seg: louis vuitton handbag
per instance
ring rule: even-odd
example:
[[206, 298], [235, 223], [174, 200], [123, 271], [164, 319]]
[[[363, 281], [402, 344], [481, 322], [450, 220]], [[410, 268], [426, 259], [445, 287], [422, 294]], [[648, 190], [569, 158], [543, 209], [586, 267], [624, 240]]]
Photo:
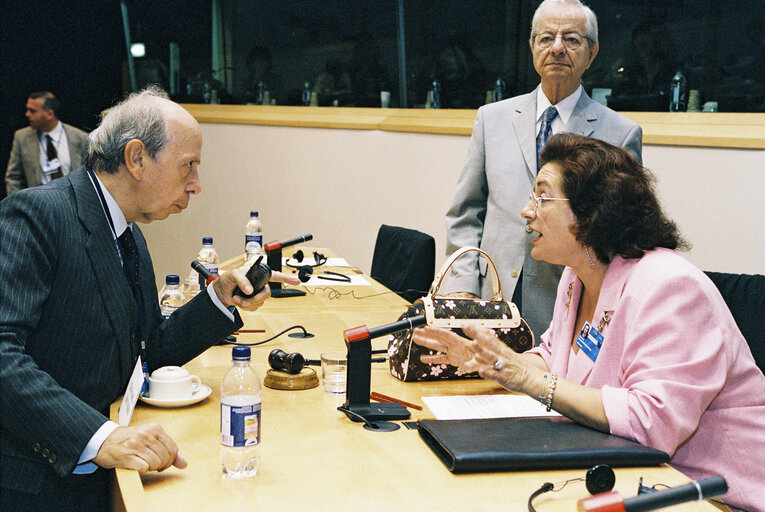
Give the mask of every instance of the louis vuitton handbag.
[[[517, 352], [524, 352], [533, 346], [533, 335], [526, 321], [522, 319], [516, 305], [504, 298], [495, 266], [487, 254], [476, 247], [464, 247], [451, 255], [436, 275], [427, 295], [416, 301], [399, 319], [425, 314], [427, 326], [450, 328], [460, 335], [465, 336], [457, 326], [467, 323], [473, 323], [493, 329], [498, 338], [508, 346]], [[391, 334], [389, 338], [388, 350], [390, 371], [393, 376], [402, 381], [422, 381], [479, 377], [477, 372], [463, 373], [453, 366], [445, 364], [429, 364], [421, 362], [421, 356], [437, 353], [412, 342], [412, 329]], [[493, 283], [493, 295], [491, 300], [458, 298], [438, 296], [438, 291], [444, 278], [448, 273], [455, 260], [469, 251], [477, 251], [486, 258]]]

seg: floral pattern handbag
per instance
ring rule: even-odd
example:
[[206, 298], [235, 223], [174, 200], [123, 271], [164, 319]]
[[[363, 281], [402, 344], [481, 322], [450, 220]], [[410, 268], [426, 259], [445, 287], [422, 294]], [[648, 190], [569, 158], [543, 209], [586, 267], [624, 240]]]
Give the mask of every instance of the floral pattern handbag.
[[[494, 264], [486, 253], [476, 247], [463, 247], [450, 256], [434, 279], [427, 295], [417, 301], [402, 314], [399, 320], [418, 315], [425, 314], [427, 325], [437, 327], [452, 328], [456, 333], [465, 336], [456, 326], [466, 323], [475, 323], [492, 329], [500, 340], [517, 352], [524, 352], [534, 345], [534, 337], [526, 321], [522, 319], [515, 304], [505, 300]], [[445, 364], [428, 364], [421, 361], [421, 355], [435, 354], [437, 352], [412, 343], [412, 329], [405, 331], [400, 331], [389, 336], [388, 352], [390, 372], [397, 379], [408, 382], [419, 381], [470, 378], [479, 377], [476, 372], [462, 373], [456, 367]], [[486, 258], [493, 281], [493, 295], [491, 300], [439, 297], [437, 294], [442, 282], [455, 260], [469, 251], [477, 251]]]

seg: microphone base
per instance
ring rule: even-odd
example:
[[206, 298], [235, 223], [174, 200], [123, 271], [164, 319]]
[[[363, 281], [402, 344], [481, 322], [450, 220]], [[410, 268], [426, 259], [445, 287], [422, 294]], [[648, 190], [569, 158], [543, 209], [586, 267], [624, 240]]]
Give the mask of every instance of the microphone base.
[[[395, 403], [370, 403], [366, 404], [354, 404], [344, 405], [348, 409], [371, 422], [409, 419], [411, 414], [406, 407], [401, 404]], [[346, 413], [346, 416], [354, 422], [362, 422], [359, 418], [351, 414]]]
[[271, 298], [281, 298], [302, 296], [306, 295], [306, 291], [295, 289], [289, 288], [287, 289], [281, 288], [277, 289], [271, 289]]

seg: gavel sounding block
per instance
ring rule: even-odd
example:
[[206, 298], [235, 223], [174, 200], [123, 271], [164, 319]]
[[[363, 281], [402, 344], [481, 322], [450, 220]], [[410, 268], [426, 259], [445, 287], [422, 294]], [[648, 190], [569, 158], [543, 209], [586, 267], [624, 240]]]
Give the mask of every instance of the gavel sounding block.
[[314, 368], [304, 367], [299, 374], [291, 374], [273, 369], [269, 369], [263, 383], [268, 388], [280, 390], [302, 390], [314, 388], [319, 385], [319, 379]]

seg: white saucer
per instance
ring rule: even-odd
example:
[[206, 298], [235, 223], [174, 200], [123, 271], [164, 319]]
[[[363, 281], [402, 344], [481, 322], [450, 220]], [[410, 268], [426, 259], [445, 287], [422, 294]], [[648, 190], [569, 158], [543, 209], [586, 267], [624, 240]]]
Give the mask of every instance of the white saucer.
[[191, 397], [180, 399], [154, 399], [144, 396], [139, 396], [139, 399], [148, 404], [160, 407], [169, 407], [167, 408], [181, 407], [194, 404], [203, 400], [209, 396], [212, 391], [210, 387], [202, 384], [199, 388]]

